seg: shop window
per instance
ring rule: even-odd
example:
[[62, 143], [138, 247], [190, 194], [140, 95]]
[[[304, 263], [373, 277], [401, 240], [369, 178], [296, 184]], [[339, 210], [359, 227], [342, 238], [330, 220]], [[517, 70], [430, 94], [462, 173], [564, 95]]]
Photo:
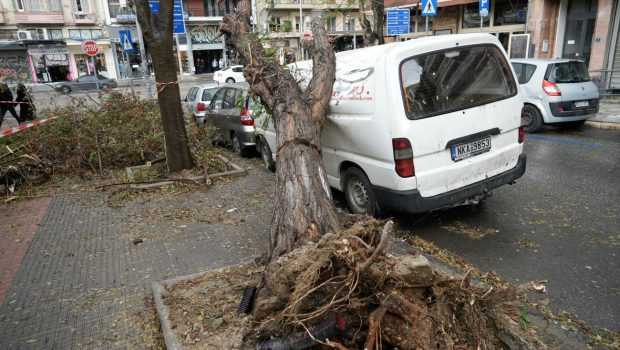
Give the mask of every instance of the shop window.
[[523, 24], [526, 22], [527, 14], [527, 0], [498, 0], [495, 2], [494, 19], [494, 26], [507, 25]]
[[0, 29], [0, 40], [17, 40], [18, 38], [17, 34], [17, 30], [11, 29]]
[[99, 54], [94, 57], [94, 67], [93, 64], [93, 60], [90, 56], [83, 54], [75, 54], [74, 56], [78, 72], [78, 76], [94, 74], [96, 68], [97, 74], [101, 75], [108, 76], [107, 72], [107, 68], [104, 54]]
[[13, 4], [15, 9], [20, 12], [25, 10], [23, 0], [13, 0]]
[[[473, 3], [469, 4], [463, 6], [462, 29], [470, 28], [480, 28], [479, 3]], [[489, 27], [490, 21], [488, 16], [483, 17], [483, 27]]]
[[69, 37], [70, 39], [79, 40], [96, 39], [100, 39], [103, 37], [101, 29], [69, 29]]
[[51, 39], [58, 40], [63, 39], [63, 34], [61, 29], [48, 29], [48, 38]]

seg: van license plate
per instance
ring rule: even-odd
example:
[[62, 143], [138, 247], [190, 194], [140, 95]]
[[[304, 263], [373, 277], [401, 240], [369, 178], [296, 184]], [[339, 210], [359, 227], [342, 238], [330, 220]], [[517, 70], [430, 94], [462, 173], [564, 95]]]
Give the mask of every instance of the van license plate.
[[579, 108], [582, 107], [589, 107], [589, 101], [576, 101], [575, 103], [575, 107]]
[[482, 153], [487, 152], [491, 149], [491, 136], [478, 140], [466, 143], [455, 145], [451, 147], [451, 157], [453, 161], [459, 161]]

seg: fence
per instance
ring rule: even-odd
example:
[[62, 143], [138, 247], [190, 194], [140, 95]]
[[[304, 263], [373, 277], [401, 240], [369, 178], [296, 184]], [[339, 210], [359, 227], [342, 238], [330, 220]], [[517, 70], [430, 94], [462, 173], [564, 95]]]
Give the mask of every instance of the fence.
[[614, 96], [620, 96], [620, 70], [600, 69], [588, 71], [592, 80], [598, 88], [601, 98], [604, 99]]

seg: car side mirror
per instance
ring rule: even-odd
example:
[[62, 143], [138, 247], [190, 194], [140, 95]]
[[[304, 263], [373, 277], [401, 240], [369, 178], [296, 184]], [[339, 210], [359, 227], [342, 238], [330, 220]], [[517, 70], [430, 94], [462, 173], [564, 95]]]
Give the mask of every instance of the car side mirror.
[[214, 104], [212, 101], [208, 106], [208, 110], [210, 111], [214, 110], [215, 105]]

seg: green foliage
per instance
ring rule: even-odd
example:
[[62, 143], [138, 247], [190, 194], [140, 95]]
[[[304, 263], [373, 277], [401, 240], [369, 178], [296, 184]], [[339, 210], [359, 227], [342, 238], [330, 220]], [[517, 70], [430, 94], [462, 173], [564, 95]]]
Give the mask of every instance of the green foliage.
[[284, 20], [282, 24], [282, 30], [285, 32], [291, 32], [293, 27], [292, 22], [291, 20]]
[[526, 329], [530, 324], [531, 323], [529, 319], [529, 311], [526, 307], [522, 307], [519, 312], [518, 317], [518, 322], [520, 326], [522, 329]]
[[[80, 99], [75, 99], [73, 104], [42, 111], [38, 114], [48, 117], [60, 117], [50, 122], [0, 139], [0, 147], [9, 146], [13, 148], [24, 144], [28, 154], [35, 155], [45, 163], [51, 166], [54, 174], [73, 174], [99, 170], [99, 161], [104, 169], [117, 168], [143, 164], [148, 161], [164, 156], [163, 132], [159, 108], [157, 101], [140, 99], [137, 95], [113, 91], [102, 95], [99, 107]], [[190, 144], [194, 154], [198, 154], [202, 157], [204, 152], [199, 147], [211, 148], [211, 142], [214, 138], [212, 130], [195, 127], [193, 122], [188, 131]]]

